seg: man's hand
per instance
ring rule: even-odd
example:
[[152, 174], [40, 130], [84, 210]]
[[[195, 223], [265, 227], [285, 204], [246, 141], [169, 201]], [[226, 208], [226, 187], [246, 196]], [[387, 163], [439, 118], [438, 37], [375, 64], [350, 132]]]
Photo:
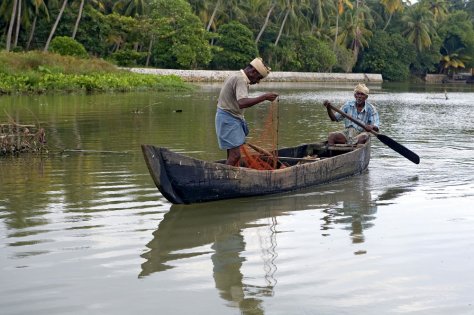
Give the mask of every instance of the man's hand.
[[372, 125], [366, 125], [366, 131], [371, 132], [369, 131], [373, 131], [378, 132], [379, 130], [380, 129], [376, 126]]
[[269, 101], [273, 101], [278, 97], [277, 93], [270, 92], [268, 93], [262, 94], [256, 97], [252, 98], [243, 98], [239, 100], [238, 101], [239, 106], [241, 109], [246, 108], [248, 108], [265, 101], [267, 100]]
[[332, 105], [328, 100], [324, 100], [323, 105], [324, 106], [326, 107], [328, 115], [332, 122], [333, 121], [337, 121], [336, 117], [335, 116], [331, 107]]
[[276, 93], [271, 92], [269, 93], [265, 93], [264, 96], [265, 100], [272, 101], [274, 101], [279, 95]]

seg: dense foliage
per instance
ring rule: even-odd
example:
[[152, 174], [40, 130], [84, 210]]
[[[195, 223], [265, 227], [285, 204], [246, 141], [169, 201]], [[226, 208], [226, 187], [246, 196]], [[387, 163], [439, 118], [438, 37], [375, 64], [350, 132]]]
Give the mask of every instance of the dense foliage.
[[[474, 67], [474, 0], [420, 0], [416, 2], [403, 0], [235, 0], [231, 1], [191, 0], [71, 0], [45, 1], [8, 0], [0, 3], [0, 47], [10, 51], [45, 50], [68, 54], [76, 53], [80, 50], [75, 43], [80, 43], [89, 55], [106, 59], [123, 66], [143, 66], [186, 69], [235, 69], [243, 66], [255, 55], [263, 56], [274, 70], [297, 71], [380, 72], [387, 80], [405, 80], [411, 74], [422, 76], [427, 73], [453, 74]], [[74, 41], [58, 43], [57, 37], [69, 37]]]

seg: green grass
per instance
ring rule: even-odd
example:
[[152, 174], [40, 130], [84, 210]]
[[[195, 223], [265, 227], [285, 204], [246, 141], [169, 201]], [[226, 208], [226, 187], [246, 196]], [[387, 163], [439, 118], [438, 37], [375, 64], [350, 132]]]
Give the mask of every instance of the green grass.
[[192, 87], [177, 76], [162, 76], [134, 73], [124, 70], [120, 70], [116, 66], [101, 59], [94, 58], [88, 59], [82, 59], [73, 57], [35, 51], [23, 53], [14, 53], [2, 51], [0, 55], [0, 94], [30, 94], [55, 92], [65, 92], [69, 93], [80, 92], [126, 91], [150, 89], [161, 91], [188, 90]]

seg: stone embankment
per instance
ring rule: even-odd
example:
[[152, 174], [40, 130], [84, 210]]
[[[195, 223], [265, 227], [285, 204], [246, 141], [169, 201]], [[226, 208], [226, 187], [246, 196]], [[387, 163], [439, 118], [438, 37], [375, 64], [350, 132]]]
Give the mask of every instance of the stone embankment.
[[[381, 74], [351, 73], [326, 73], [304, 72], [282, 72], [274, 71], [264, 80], [267, 82], [349, 82], [382, 83], [383, 81]], [[154, 74], [159, 75], [177, 75], [187, 82], [221, 82], [235, 71], [194, 70], [157, 69], [147, 68], [129, 68], [130, 71], [138, 73]]]

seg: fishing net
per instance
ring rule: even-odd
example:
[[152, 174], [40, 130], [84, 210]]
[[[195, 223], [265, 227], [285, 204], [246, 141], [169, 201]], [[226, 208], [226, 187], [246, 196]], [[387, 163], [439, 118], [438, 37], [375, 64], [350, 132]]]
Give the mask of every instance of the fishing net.
[[284, 167], [285, 165], [278, 161], [278, 154], [277, 150], [278, 144], [278, 100], [274, 100], [268, 107], [268, 111], [261, 130], [256, 129], [259, 136], [252, 139], [252, 143], [249, 142], [241, 146], [241, 163], [247, 167], [258, 170], [272, 170]]

